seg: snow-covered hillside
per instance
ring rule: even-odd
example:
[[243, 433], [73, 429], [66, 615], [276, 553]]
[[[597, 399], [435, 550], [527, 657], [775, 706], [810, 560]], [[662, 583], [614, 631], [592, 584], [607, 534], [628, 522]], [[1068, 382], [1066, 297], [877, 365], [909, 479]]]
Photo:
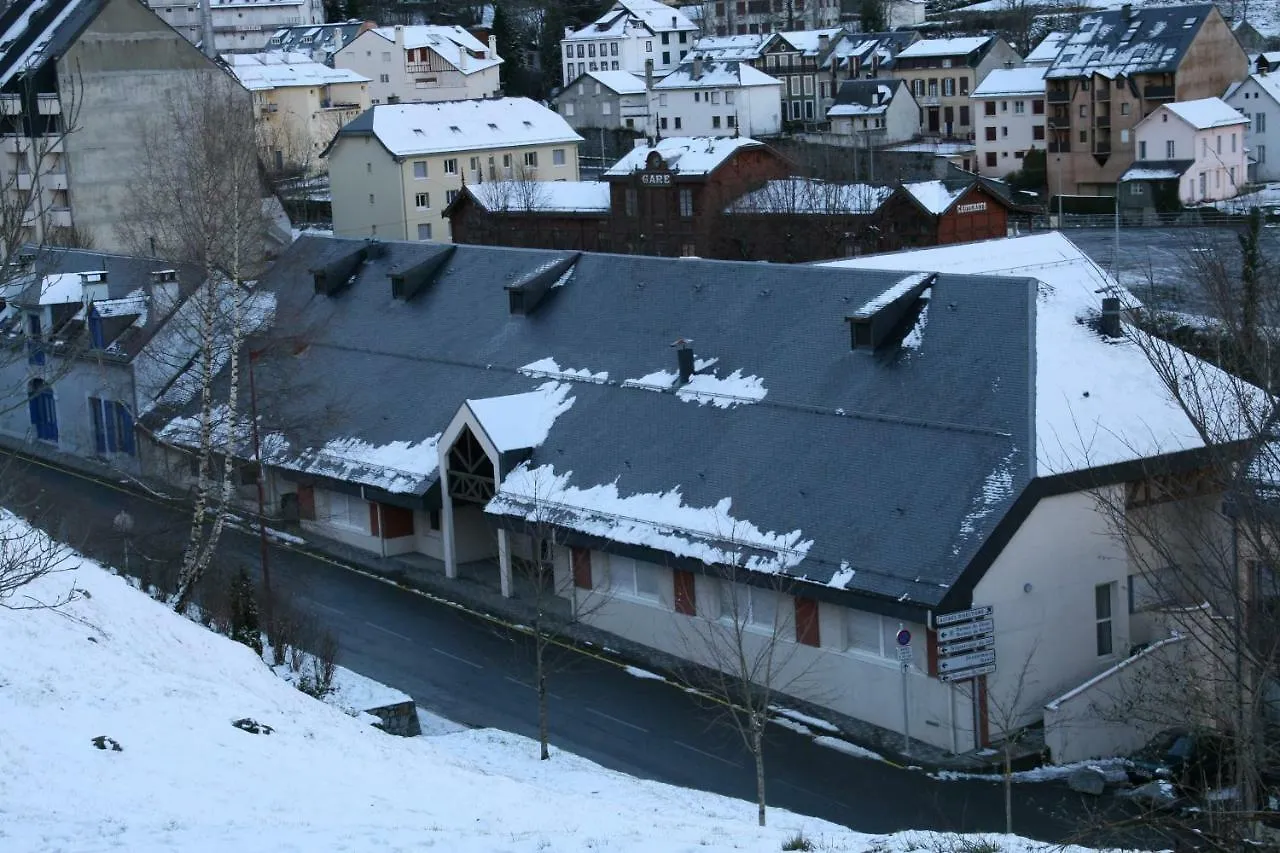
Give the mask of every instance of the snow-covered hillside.
[[[389, 736], [288, 686], [249, 650], [170, 612], [94, 562], [70, 557], [69, 571], [28, 588], [29, 595], [53, 597], [73, 582], [88, 594], [60, 611], [0, 611], [0, 851], [44, 851], [373, 851], [440, 849], [456, 853], [503, 851], [776, 851], [800, 829], [823, 851], [958, 850], [953, 841], [919, 833], [875, 839], [822, 822], [774, 810], [768, 830], [757, 829], [752, 804], [627, 777], [565, 753], [539, 763], [535, 743], [492, 729], [406, 739]], [[273, 728], [273, 734], [252, 734], [231, 725], [246, 716]], [[992, 837], [1003, 851], [1039, 849], [1013, 837]], [[121, 749], [95, 747], [99, 735], [112, 739]]]

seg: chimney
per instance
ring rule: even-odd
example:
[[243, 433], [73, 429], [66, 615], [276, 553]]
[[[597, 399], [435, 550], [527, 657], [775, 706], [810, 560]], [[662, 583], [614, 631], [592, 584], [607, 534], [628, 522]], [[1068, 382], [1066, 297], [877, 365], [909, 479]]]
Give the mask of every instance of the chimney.
[[109, 299], [109, 294], [107, 280], [109, 275], [104, 271], [93, 271], [89, 272], [80, 272], [82, 287], [82, 301], [88, 303]]
[[1132, 18], [1132, 6], [1130, 3], [1126, 3], [1121, 6], [1121, 18], [1124, 23], [1129, 23]]
[[653, 59], [649, 58], [645, 60], [645, 87], [647, 92], [653, 91], [654, 79], [654, 63]]
[[831, 40], [829, 34], [823, 33], [818, 36], [818, 49], [820, 54], [824, 54], [829, 51]]
[[344, 36], [341, 27], [335, 27], [333, 31], [334, 53], [340, 50], [344, 44]]
[[693, 340], [681, 338], [670, 344], [677, 352], [677, 363], [680, 385], [685, 385], [690, 381], [695, 371], [694, 366], [694, 353], [691, 347]]
[[694, 54], [692, 66], [692, 76], [695, 81], [701, 79], [703, 68], [703, 60], [701, 54]]
[[[871, 63], [871, 79], [878, 79], [879, 73], [880, 58], [878, 52], [872, 54]], [[858, 76], [856, 73], [854, 76]]]
[[152, 283], [151, 288], [151, 304], [157, 315], [161, 317], [167, 316], [177, 305], [179, 298], [179, 286], [176, 270], [171, 269], [155, 270], [151, 274]]
[[487, 39], [488, 49], [488, 58], [492, 59], [498, 57], [496, 35], [490, 34]]
[[1099, 328], [1102, 334], [1109, 338], [1121, 338], [1123, 334], [1121, 320], [1121, 300], [1117, 297], [1104, 297], [1102, 301], [1101, 319]]
[[459, 71], [465, 73], [468, 67], [469, 53], [468, 49], [462, 45], [457, 45], [459, 53], [457, 66]]
[[404, 27], [398, 24], [394, 26], [394, 42], [400, 53], [403, 54], [404, 48]]

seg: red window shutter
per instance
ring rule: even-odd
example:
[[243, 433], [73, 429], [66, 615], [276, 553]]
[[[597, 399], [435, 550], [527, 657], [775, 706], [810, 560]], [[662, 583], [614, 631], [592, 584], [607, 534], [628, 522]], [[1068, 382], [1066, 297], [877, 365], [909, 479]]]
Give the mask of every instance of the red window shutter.
[[309, 485], [300, 485], [297, 490], [297, 499], [300, 519], [307, 520], [316, 520], [315, 496], [314, 487]]
[[927, 669], [929, 675], [935, 677], [939, 674], [938, 669], [938, 639], [936, 630], [928, 629], [926, 633]]
[[414, 517], [413, 511], [407, 508], [387, 505], [382, 505], [382, 526], [385, 538], [390, 539], [412, 536], [415, 532]]
[[694, 573], [682, 570], [674, 570], [674, 607], [676, 612], [685, 615], [696, 615], [696, 582]]
[[584, 548], [572, 547], [571, 552], [571, 558], [574, 587], [584, 589], [593, 589], [590, 554], [590, 550]]
[[379, 510], [379, 504], [373, 500], [368, 502], [370, 517], [370, 525], [371, 535], [376, 537], [380, 535]]
[[795, 612], [796, 640], [800, 643], [816, 647], [820, 646], [819, 617], [818, 602], [814, 599], [802, 597], [795, 597]]

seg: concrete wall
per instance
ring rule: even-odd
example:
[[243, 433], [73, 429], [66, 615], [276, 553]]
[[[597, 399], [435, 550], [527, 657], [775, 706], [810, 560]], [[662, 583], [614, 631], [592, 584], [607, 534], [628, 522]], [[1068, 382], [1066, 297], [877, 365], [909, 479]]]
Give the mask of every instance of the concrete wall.
[[[582, 73], [592, 70], [622, 70], [644, 76], [647, 60], [653, 60], [655, 76], [661, 77], [673, 70], [692, 47], [696, 37], [693, 32], [669, 33], [668, 44], [662, 44], [662, 34], [652, 34], [646, 29], [632, 29], [622, 36], [608, 39], [562, 40], [563, 81], [566, 85]], [[578, 57], [577, 46], [583, 47], [583, 56]], [[589, 55], [592, 44], [596, 48], [594, 57]], [[616, 56], [613, 49], [614, 44], [618, 45]]]
[[362, 238], [374, 236], [386, 240], [410, 239], [406, 231], [406, 210], [401, 166], [377, 140], [371, 137], [347, 137], [339, 140], [328, 154], [334, 230], [336, 236]]
[[1225, 100], [1252, 120], [1245, 133], [1245, 144], [1251, 157], [1257, 161], [1254, 179], [1260, 182], [1280, 181], [1280, 102], [1251, 77]]
[[[1019, 725], [1035, 721], [1044, 703], [1122, 660], [1130, 648], [1127, 603], [1128, 561], [1125, 546], [1112, 535], [1107, 520], [1097, 510], [1093, 494], [1074, 493], [1045, 499], [1038, 504], [973, 591], [973, 604], [994, 606], [998, 671], [988, 677], [992, 736], [1001, 729], [1001, 715]], [[1095, 607], [1095, 586], [1114, 583], [1111, 602], [1112, 622], [1112, 654], [1097, 654]], [[1000, 715], [996, 705], [1011, 709]]]
[[[75, 130], [65, 141], [71, 207], [75, 226], [88, 236], [96, 250], [125, 251], [114, 228], [128, 194], [147, 190], [133, 185], [143, 126], [164, 120], [165, 105], [201, 74], [218, 73], [203, 55], [153, 13], [133, 0], [111, 0], [57, 64], [64, 116], [76, 111]], [[250, 95], [243, 92], [245, 110], [250, 109]]]

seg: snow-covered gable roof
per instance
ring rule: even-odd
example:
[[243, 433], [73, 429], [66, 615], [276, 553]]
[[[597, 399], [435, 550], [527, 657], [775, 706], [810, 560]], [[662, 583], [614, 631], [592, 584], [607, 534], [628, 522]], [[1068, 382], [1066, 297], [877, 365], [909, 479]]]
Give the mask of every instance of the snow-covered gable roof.
[[836, 93], [833, 106], [827, 110], [827, 115], [833, 117], [850, 116], [877, 115], [886, 112], [893, 99], [899, 91], [906, 91], [906, 85], [904, 81], [892, 78], [862, 80], [847, 80], [842, 83]]
[[1025, 65], [1031, 66], [1033, 65], [1048, 66], [1056, 59], [1063, 45], [1071, 35], [1069, 32], [1049, 32], [1028, 55], [1024, 61]]
[[246, 89], [255, 91], [294, 86], [321, 86], [339, 83], [356, 83], [369, 82], [369, 78], [349, 69], [333, 68], [311, 59], [309, 55], [295, 52], [266, 52], [253, 54], [228, 54], [221, 57], [232, 73]]
[[106, 0], [22, 0], [9, 4], [0, 14], [0, 87], [7, 85], [15, 76], [41, 68], [48, 60], [56, 58], [69, 47], [74, 38], [106, 6]]
[[1253, 83], [1274, 102], [1280, 105], [1280, 74], [1273, 73], [1263, 74], [1252, 74], [1243, 81], [1238, 81], [1230, 85], [1223, 97], [1229, 101], [1246, 83]]
[[[429, 48], [457, 70], [468, 75], [502, 64], [501, 58], [488, 56], [488, 47], [461, 26], [427, 25], [410, 25], [401, 27], [405, 50]], [[397, 27], [379, 27], [370, 31], [378, 36], [394, 44]], [[468, 52], [464, 62], [463, 52]]]
[[695, 32], [697, 27], [682, 10], [668, 6], [655, 0], [616, 0], [612, 7], [591, 24], [565, 36], [566, 41], [622, 37], [629, 29], [642, 28], [654, 34], [665, 32]]
[[891, 187], [862, 184], [833, 184], [819, 180], [794, 177], [768, 181], [766, 185], [741, 197], [728, 206], [726, 213], [740, 213], [820, 215], [872, 214], [894, 193]]
[[828, 47], [836, 42], [846, 32], [840, 27], [822, 29], [787, 31], [777, 32], [769, 36], [764, 48], [767, 52], [779, 46], [800, 52], [803, 56], [817, 56], [821, 50], [822, 36], [828, 40]]
[[769, 37], [763, 34], [743, 34], [727, 36], [704, 36], [695, 43], [691, 52], [702, 55], [705, 59], [750, 61], [760, 56], [765, 42]]
[[939, 180], [905, 183], [902, 188], [909, 194], [928, 212], [935, 215], [940, 215], [945, 212], [963, 195], [972, 187], [970, 183], [949, 185]]
[[622, 177], [645, 168], [649, 154], [656, 151], [664, 159], [671, 171], [683, 175], [707, 175], [713, 172], [738, 151], [746, 148], [763, 147], [763, 143], [746, 137], [670, 137], [658, 140], [655, 145], [634, 148], [605, 172], [606, 177]]
[[575, 398], [570, 395], [572, 384], [551, 381], [543, 384], [533, 391], [481, 399], [468, 399], [466, 404], [499, 453], [537, 448], [545, 442], [556, 419], [573, 405]]
[[1049, 68], [1046, 79], [1065, 79], [1097, 74], [1111, 78], [1138, 73], [1175, 72], [1204, 21], [1215, 8], [1211, 5], [1134, 7], [1126, 20], [1124, 10], [1090, 12], [1081, 19], [1078, 29], [1064, 42], [1058, 55]]
[[1127, 339], [1104, 339], [1085, 321], [1098, 315], [1105, 292], [1124, 293], [1115, 282], [1067, 238], [1057, 233], [926, 249], [833, 262], [829, 265], [850, 269], [935, 268], [961, 274], [984, 274], [1036, 279], [1034, 399], [1037, 477], [1131, 461], [1205, 446], [1195, 426], [1174, 400], [1139, 345]]
[[1047, 69], [1044, 65], [1009, 69], [999, 68], [993, 69], [972, 92], [972, 97], [979, 98], [1012, 95], [1043, 95], [1046, 91], [1044, 76]]
[[699, 64], [692, 59], [688, 59], [655, 84], [654, 88], [661, 90], [707, 88], [739, 88], [763, 86], [782, 86], [781, 81], [764, 73], [744, 62], [729, 60], [701, 60], [700, 73], [696, 78], [694, 74]]
[[443, 102], [375, 105], [339, 130], [334, 144], [346, 137], [371, 135], [378, 139], [392, 155], [399, 157], [423, 154], [557, 143], [573, 144], [583, 140], [559, 114], [527, 98], [503, 98]]
[[628, 71], [616, 70], [608, 70], [604, 71], [592, 71], [584, 72], [586, 76], [600, 83], [619, 95], [642, 94], [645, 90], [645, 82], [643, 78]]
[[1120, 182], [1178, 180], [1194, 164], [1194, 160], [1182, 160], [1178, 161], [1137, 161], [1124, 172], [1119, 179]]
[[308, 51], [330, 57], [338, 50], [358, 37], [366, 22], [357, 20], [319, 25], [280, 27], [273, 31], [269, 39], [267, 50], [300, 51]]
[[548, 181], [544, 182], [492, 181], [465, 186], [465, 191], [483, 208], [488, 211], [555, 212], [585, 212], [602, 213], [610, 210], [610, 189], [608, 183], [596, 181]]
[[923, 39], [912, 44], [896, 55], [901, 58], [950, 57], [964, 57], [985, 47], [993, 40], [994, 36]]
[[1188, 101], [1163, 104], [1160, 109], [1167, 110], [1194, 128], [1201, 130], [1237, 124], [1245, 124], [1250, 121], [1233, 107], [1221, 99], [1215, 97]]

